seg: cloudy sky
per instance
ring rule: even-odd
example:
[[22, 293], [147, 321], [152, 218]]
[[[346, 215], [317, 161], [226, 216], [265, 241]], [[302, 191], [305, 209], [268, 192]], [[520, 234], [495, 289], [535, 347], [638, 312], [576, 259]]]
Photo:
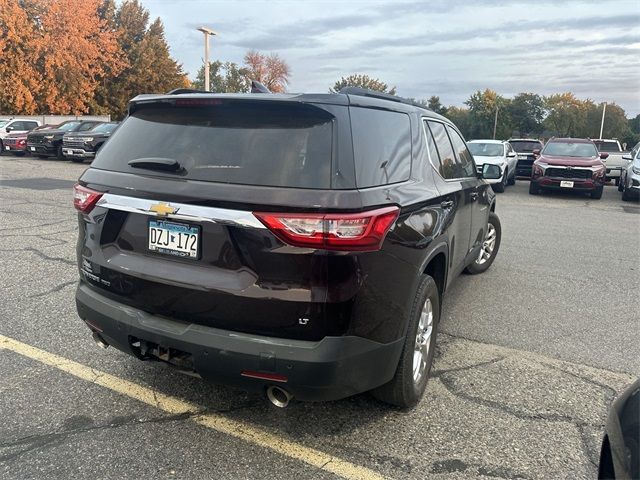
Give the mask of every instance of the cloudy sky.
[[580, 97], [619, 103], [630, 116], [640, 113], [640, 0], [603, 1], [492, 0], [366, 1], [269, 1], [141, 0], [154, 16], [163, 20], [173, 55], [193, 78], [203, 59], [203, 37], [195, 28], [204, 24], [220, 33], [211, 42], [211, 58], [240, 63], [247, 48], [278, 53], [293, 69], [289, 91], [325, 92], [339, 77], [354, 73], [365, 73], [396, 86], [400, 95], [421, 98], [438, 95], [445, 105], [460, 105], [476, 89], [492, 88], [507, 97], [526, 90], [543, 94], [572, 91]]

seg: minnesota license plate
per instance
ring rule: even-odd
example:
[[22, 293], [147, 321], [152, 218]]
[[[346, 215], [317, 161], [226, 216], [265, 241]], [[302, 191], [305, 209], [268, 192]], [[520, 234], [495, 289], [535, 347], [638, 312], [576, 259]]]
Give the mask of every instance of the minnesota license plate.
[[176, 256], [196, 259], [199, 255], [200, 241], [200, 227], [191, 225], [160, 220], [149, 220], [148, 249], [159, 253]]
[[560, 183], [560, 187], [571, 188], [573, 188], [574, 184], [574, 182], [572, 181], [561, 181]]

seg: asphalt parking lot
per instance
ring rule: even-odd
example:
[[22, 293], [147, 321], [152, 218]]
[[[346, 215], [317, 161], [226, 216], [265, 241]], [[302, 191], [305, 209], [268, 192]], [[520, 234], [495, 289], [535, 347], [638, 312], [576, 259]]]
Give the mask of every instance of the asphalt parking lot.
[[463, 276], [446, 295], [434, 373], [423, 401], [410, 413], [389, 409], [366, 394], [337, 402], [314, 404], [294, 403], [284, 410], [273, 409], [259, 396], [203, 382], [152, 363], [143, 363], [113, 349], [97, 349], [75, 311], [77, 217], [71, 205], [71, 186], [87, 165], [5, 156], [0, 157], [0, 293], [0, 478], [8, 478], [372, 478], [594, 478], [603, 426], [612, 398], [640, 375], [638, 292], [640, 288], [640, 204], [622, 202], [616, 188], [608, 185], [601, 201], [573, 195], [529, 196], [527, 181], [521, 181], [499, 196], [497, 210], [503, 225], [502, 248], [492, 268], [481, 276]]

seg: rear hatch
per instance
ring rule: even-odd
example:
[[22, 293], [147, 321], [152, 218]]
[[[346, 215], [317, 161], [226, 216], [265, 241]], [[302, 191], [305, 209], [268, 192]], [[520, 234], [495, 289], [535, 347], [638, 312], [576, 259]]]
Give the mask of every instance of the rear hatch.
[[[101, 193], [90, 213], [80, 214], [81, 233], [77, 251], [82, 279], [109, 297], [154, 314], [219, 328], [281, 337], [313, 340], [344, 333], [357, 285], [351, 283], [352, 276], [346, 273], [351, 262], [343, 256], [331, 261], [345, 263], [345, 278], [329, 278], [329, 253], [323, 249], [290, 246], [298, 240], [304, 247], [310, 224], [319, 220], [312, 215], [339, 205], [351, 212], [363, 208], [356, 187], [347, 106], [294, 101], [207, 97], [203, 98], [166, 97], [132, 104], [129, 116], [102, 149], [80, 180], [80, 185]], [[276, 225], [268, 226], [274, 212], [284, 213], [284, 221], [297, 238], [285, 242]], [[81, 201], [92, 202], [91, 192], [83, 194], [82, 189], [75, 194]], [[348, 236], [355, 220], [350, 219], [340, 226]], [[313, 212], [305, 218], [295, 218], [298, 212]]]

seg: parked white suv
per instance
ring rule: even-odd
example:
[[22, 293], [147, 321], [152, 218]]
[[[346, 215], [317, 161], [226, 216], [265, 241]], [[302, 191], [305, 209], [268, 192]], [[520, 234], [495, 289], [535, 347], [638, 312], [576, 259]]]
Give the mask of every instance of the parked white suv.
[[504, 192], [506, 185], [511, 185], [515, 184], [516, 176], [517, 154], [509, 142], [497, 140], [473, 140], [466, 143], [474, 158], [477, 169], [481, 174], [484, 164], [490, 164], [499, 166], [501, 171], [501, 175], [499, 179], [489, 181], [492, 185], [494, 191], [500, 193]]
[[41, 125], [40, 121], [28, 119], [0, 119], [0, 153], [4, 150], [2, 139], [11, 133], [27, 133]]
[[613, 179], [618, 186], [622, 170], [627, 168], [628, 164], [623, 158], [627, 153], [621, 146], [617, 139], [595, 139], [593, 141], [600, 152], [605, 152], [610, 155], [602, 161], [606, 164], [606, 176], [607, 180]]

